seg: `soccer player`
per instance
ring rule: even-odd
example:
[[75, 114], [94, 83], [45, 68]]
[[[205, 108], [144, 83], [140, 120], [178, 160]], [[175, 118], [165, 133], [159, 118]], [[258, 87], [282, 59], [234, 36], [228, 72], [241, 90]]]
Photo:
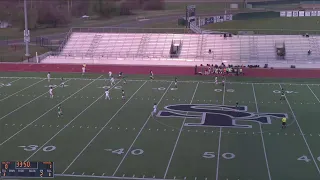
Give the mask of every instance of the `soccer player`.
[[112, 74], [111, 70], [110, 72], [109, 70], [109, 78], [111, 78]]
[[50, 87], [49, 91], [50, 97], [51, 98], [53, 98], [53, 87]]
[[106, 89], [105, 92], [105, 99], [111, 100], [109, 99], [111, 99], [109, 95], [109, 89]]
[[285, 100], [285, 92], [283, 88], [282, 87], [280, 100]]
[[157, 105], [158, 104], [154, 103], [153, 108], [152, 114], [151, 112], [152, 117], [154, 117], [155, 113], [156, 115], [157, 109]]
[[154, 79], [154, 75], [152, 70], [150, 70], [150, 79], [153, 80]]
[[222, 82], [222, 86], [226, 85], [225, 84], [225, 78], [223, 78]]
[[123, 78], [123, 84], [126, 84], [127, 82], [125, 76], [123, 76], [122, 80]]
[[216, 75], [215, 80], [215, 84], [218, 84], [218, 79]]
[[179, 88], [177, 86], [177, 77], [175, 77], [175, 88]]
[[47, 75], [48, 82], [50, 82], [51, 77], [51, 73], [49, 71]]
[[123, 89], [122, 90], [122, 100], [125, 100], [125, 93]]
[[235, 107], [238, 111], [239, 105], [239, 103], [237, 101]]
[[61, 84], [59, 85], [63, 88], [64, 88], [65, 84], [63, 76], [61, 79]]
[[84, 65], [83, 64], [82, 71], [82, 77], [84, 75], [86, 70], [86, 66]]
[[110, 82], [111, 80], [111, 86], [115, 85], [115, 79], [111, 76]]
[[58, 118], [62, 116], [63, 116], [62, 107], [61, 109], [61, 104], [59, 104], [58, 107]]
[[120, 79], [123, 75], [123, 72], [119, 72], [119, 77]]
[[282, 129], [285, 129], [286, 127], [286, 120], [287, 120], [284, 116], [282, 119]]

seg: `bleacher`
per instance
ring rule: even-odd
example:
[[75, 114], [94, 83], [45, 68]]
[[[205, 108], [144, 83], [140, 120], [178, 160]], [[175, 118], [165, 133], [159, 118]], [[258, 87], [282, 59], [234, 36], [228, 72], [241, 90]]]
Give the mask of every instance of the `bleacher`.
[[[153, 65], [195, 65], [201, 62], [204, 64], [219, 64], [223, 62], [236, 65], [247, 64], [281, 64], [285, 65], [297, 63], [311, 64], [320, 62], [320, 57], [319, 36], [313, 36], [307, 37], [300, 35], [236, 35], [225, 37], [221, 34], [178, 34], [148, 33], [91, 33], [73, 32], [70, 36], [67, 42], [60, 52], [46, 58], [41, 61], [47, 63], [77, 63], [110, 64], [128, 64], [132, 65], [136, 64]], [[286, 55], [284, 59], [278, 59], [275, 45], [277, 41], [285, 43]], [[170, 54], [171, 43], [176, 40], [181, 41], [179, 56], [172, 58]], [[310, 49], [312, 53], [308, 55]], [[208, 52], [211, 48], [211, 53]]]

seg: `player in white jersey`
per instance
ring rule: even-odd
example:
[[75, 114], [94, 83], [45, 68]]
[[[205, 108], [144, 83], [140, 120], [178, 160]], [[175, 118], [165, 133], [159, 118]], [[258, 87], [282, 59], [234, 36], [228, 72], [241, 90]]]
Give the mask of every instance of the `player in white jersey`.
[[153, 106], [153, 112], [152, 110], [151, 114], [153, 118], [154, 116], [157, 112], [157, 104], [155, 102]]
[[85, 74], [86, 68], [84, 65], [82, 68], [82, 76]]
[[218, 79], [216, 75], [215, 80], [215, 84], [218, 84]]
[[111, 77], [110, 82], [111, 82], [111, 86], [115, 85], [115, 81], [114, 77]]
[[51, 77], [51, 73], [49, 71], [47, 75], [48, 82], [50, 82]]
[[51, 98], [53, 98], [53, 87], [50, 87], [49, 91], [50, 97]]
[[110, 72], [109, 70], [109, 78], [111, 78], [112, 74], [111, 70]]
[[105, 92], [105, 99], [111, 100], [109, 99], [111, 99], [109, 95], [109, 89], [106, 89]]

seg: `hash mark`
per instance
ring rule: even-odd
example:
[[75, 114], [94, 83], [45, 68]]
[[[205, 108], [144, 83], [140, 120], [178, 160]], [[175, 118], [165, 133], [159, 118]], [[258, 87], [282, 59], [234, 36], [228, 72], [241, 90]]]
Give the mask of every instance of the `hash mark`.
[[56, 126], [59, 127], [59, 125]]
[[11, 126], [15, 126], [15, 124], [14, 124]]

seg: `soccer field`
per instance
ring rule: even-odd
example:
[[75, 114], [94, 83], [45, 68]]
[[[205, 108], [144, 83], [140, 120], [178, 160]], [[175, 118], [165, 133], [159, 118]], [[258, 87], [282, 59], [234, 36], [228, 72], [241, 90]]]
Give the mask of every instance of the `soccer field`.
[[[53, 161], [55, 165], [55, 179], [92, 179], [96, 178], [113, 179], [172, 179], [197, 180], [320, 180], [320, 123], [319, 119], [320, 111], [320, 80], [296, 79], [281, 80], [275, 79], [228, 78], [225, 86], [213, 84], [213, 77], [178, 77], [178, 88], [174, 87], [173, 77], [155, 76], [155, 80], [150, 81], [147, 76], [129, 76], [125, 85], [120, 79], [110, 89], [111, 100], [105, 100], [104, 91], [110, 84], [105, 75], [93, 74], [83, 76], [76, 74], [52, 74], [52, 79], [50, 83], [45, 79], [46, 73], [0, 73], [0, 161]], [[287, 129], [281, 129], [281, 119], [281, 117], [288, 116]], [[158, 104], [158, 113], [156, 117], [151, 116], [154, 102]], [[50, 100], [48, 92], [50, 84], [54, 86], [54, 98]], [[61, 104], [64, 116], [58, 118], [58, 104]], [[286, 99], [280, 100], [280, 89], [284, 87]], [[62, 75], [65, 79], [65, 88], [59, 86]], [[126, 99], [121, 99], [121, 89], [125, 89]], [[239, 102], [239, 108], [235, 109], [235, 103]]]

